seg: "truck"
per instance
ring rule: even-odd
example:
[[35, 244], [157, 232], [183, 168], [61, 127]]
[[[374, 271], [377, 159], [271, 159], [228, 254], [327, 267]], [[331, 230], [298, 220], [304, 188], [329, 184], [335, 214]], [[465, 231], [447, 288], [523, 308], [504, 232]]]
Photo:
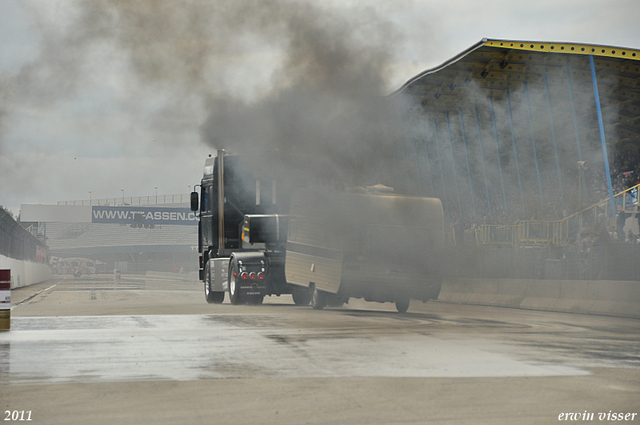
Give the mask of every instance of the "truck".
[[442, 205], [438, 199], [399, 195], [382, 185], [344, 190], [322, 184], [286, 166], [281, 152], [246, 153], [234, 155], [218, 150], [216, 156], [207, 158], [199, 192], [191, 192], [191, 208], [198, 216], [199, 278], [203, 281], [205, 298], [208, 303], [222, 303], [227, 293], [231, 304], [261, 304], [266, 296], [292, 295], [295, 305], [311, 305], [316, 309], [348, 303], [350, 298], [363, 298], [368, 301], [395, 302], [398, 311], [406, 313], [411, 299], [426, 301], [437, 298], [440, 290], [440, 268], [444, 239], [444, 230]]

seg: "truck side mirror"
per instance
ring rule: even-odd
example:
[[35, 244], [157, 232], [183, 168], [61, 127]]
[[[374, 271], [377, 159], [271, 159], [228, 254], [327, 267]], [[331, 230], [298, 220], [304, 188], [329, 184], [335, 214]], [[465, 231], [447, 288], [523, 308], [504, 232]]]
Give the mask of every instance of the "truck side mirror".
[[190, 207], [193, 212], [198, 211], [199, 207], [199, 197], [198, 193], [194, 191], [195, 192], [191, 192], [190, 203]]

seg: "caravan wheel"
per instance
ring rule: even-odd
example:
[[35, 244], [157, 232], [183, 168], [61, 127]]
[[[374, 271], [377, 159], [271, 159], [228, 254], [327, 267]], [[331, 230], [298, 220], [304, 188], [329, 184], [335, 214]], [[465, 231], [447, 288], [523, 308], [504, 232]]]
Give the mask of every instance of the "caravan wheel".
[[308, 290], [303, 289], [301, 290], [294, 290], [292, 294], [293, 300], [295, 304], [301, 306], [305, 306], [309, 304], [311, 300], [311, 297]]
[[406, 297], [408, 298], [402, 298], [396, 299], [395, 304], [397, 309], [399, 313], [404, 313], [408, 310], [410, 302], [410, 298]]

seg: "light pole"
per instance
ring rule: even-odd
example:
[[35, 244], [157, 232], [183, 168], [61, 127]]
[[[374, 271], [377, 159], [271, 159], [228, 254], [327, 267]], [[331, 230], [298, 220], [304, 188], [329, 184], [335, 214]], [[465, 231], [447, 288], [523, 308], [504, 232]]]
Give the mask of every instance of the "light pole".
[[158, 197], [157, 190], [157, 186], [154, 186], [155, 191], [155, 195], [156, 205], [158, 204]]
[[123, 188], [121, 189], [122, 195], [122, 205], [124, 205], [124, 190]]
[[580, 211], [582, 208], [582, 178], [583, 172], [586, 168], [586, 161], [578, 161], [577, 164], [579, 172], [578, 178], [579, 180], [579, 201], [578, 210]]
[[90, 206], [92, 205], [91, 191], [88, 191], [90, 199], [89, 207]]

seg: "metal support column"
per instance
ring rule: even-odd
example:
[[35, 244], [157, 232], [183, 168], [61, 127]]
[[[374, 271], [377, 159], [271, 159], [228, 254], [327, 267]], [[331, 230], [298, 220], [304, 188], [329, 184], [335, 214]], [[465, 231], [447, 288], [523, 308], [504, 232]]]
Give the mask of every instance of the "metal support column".
[[484, 157], [483, 148], [483, 144], [478, 112], [477, 105], [474, 105], [475, 116], [478, 134], [478, 142], [480, 150], [481, 161], [482, 165], [484, 181], [485, 185], [487, 200], [489, 211], [489, 215], [492, 219], [492, 207], [491, 203], [489, 187], [487, 178], [486, 167]]
[[402, 149], [404, 174], [406, 178], [407, 184], [407, 190], [411, 189], [411, 180], [409, 172], [409, 166], [407, 158], [405, 138], [404, 135], [404, 129], [401, 118], [400, 114], [396, 111], [395, 115], [396, 121], [397, 135], [401, 144]]
[[410, 130], [412, 135], [414, 155], [415, 159], [416, 170], [419, 184], [420, 193], [422, 196], [426, 196], [425, 195], [420, 168], [418, 156], [417, 144], [416, 140], [415, 129], [413, 125], [412, 125]]
[[442, 158], [440, 150], [437, 127], [437, 120], [434, 115], [434, 128], [436, 147], [438, 156], [438, 160], [440, 171], [440, 175], [443, 188], [443, 192], [445, 211], [450, 212], [448, 208], [448, 200], [446, 192], [445, 178], [443, 168], [442, 162]]
[[427, 171], [429, 178], [431, 189], [431, 195], [432, 197], [436, 197], [435, 186], [434, 188], [433, 179], [431, 168], [430, 158], [428, 144], [428, 140], [426, 131], [426, 127], [425, 129], [425, 135], [423, 139], [424, 143], [425, 151], [425, 158], [427, 166]]
[[530, 131], [534, 156], [534, 160], [536, 169], [537, 180], [539, 192], [540, 200], [542, 202], [544, 202], [539, 166], [535, 137], [534, 132], [532, 113], [527, 82], [524, 82], [525, 94], [526, 98], [528, 115]]
[[554, 149], [555, 159], [558, 177], [559, 191], [562, 202], [563, 210], [565, 205], [563, 186], [561, 171], [558, 152], [557, 147], [557, 143], [555, 131], [555, 120], [554, 122], [552, 107], [550, 93], [547, 74], [544, 77], [546, 93], [548, 104], [549, 115], [551, 132], [553, 145]]
[[490, 97], [490, 104], [492, 123], [495, 141], [496, 142], [497, 160], [498, 166], [501, 183], [503, 202], [505, 213], [507, 216], [509, 212], [507, 201], [506, 192], [503, 174], [502, 168], [498, 134], [497, 129], [493, 99], [494, 98]]
[[477, 223], [478, 219], [474, 192], [469, 160], [468, 149], [466, 138], [464, 122], [462, 109], [459, 109], [461, 128], [462, 135], [465, 153], [467, 169], [468, 171], [469, 183], [470, 191], [474, 213], [474, 218]]
[[[578, 128], [577, 117], [574, 100], [571, 75], [569, 65], [566, 67], [570, 101], [572, 110], [572, 114], [574, 130], [576, 139], [578, 158], [579, 164], [582, 163], [582, 166], [579, 165], [580, 179], [579, 186], [581, 185], [583, 193], [579, 196], [585, 195], [582, 199], [587, 200], [587, 191], [586, 184], [584, 176], [584, 162], [581, 151], [581, 145], [579, 132]], [[580, 204], [579, 209], [582, 208]]]
[[517, 152], [516, 141], [514, 129], [513, 124], [513, 118], [510, 97], [510, 92], [509, 88], [506, 88], [506, 94], [508, 111], [510, 126], [511, 133], [513, 146], [514, 156], [516, 167], [518, 184], [520, 193], [522, 207], [524, 208], [525, 204], [524, 199], [524, 195], [522, 187]]
[[451, 155], [456, 192], [458, 204], [458, 208], [460, 216], [462, 217], [462, 206], [458, 182], [456, 166], [455, 161], [455, 156], [452, 137], [451, 132], [450, 120], [448, 111], [446, 114], [446, 118], [448, 134], [449, 141], [450, 143]]

